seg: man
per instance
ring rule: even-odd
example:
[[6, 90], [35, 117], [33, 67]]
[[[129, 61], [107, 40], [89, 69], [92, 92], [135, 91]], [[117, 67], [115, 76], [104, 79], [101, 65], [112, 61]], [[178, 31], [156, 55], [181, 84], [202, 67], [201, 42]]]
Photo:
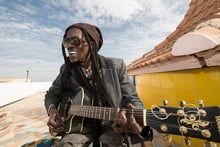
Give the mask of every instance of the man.
[[[99, 28], [93, 25], [84, 23], [79, 23], [69, 26], [66, 30], [63, 38], [62, 47], [62, 51], [64, 58], [65, 64], [62, 66], [59, 74], [48, 91], [45, 96], [45, 106], [49, 116], [48, 125], [52, 133], [58, 133], [63, 136], [59, 146], [87, 147], [92, 142], [94, 147], [99, 146], [100, 141], [103, 147], [110, 147], [115, 146], [115, 147], [139, 145], [144, 144], [144, 140], [152, 140], [152, 132], [150, 127], [145, 127], [138, 124], [133, 116], [126, 117], [126, 111], [120, 111], [119, 107], [121, 108], [143, 108], [143, 104], [138, 97], [134, 86], [130, 81], [129, 77], [126, 72], [126, 66], [123, 60], [114, 58], [105, 57], [98, 54], [103, 42], [102, 34]], [[115, 121], [107, 121], [84, 117], [74, 116], [68, 116], [67, 112], [65, 112], [67, 104], [86, 105], [114, 108], [118, 107], [114, 113]], [[80, 100], [77, 99], [80, 91], [86, 95]], [[65, 55], [67, 51], [69, 55]]]

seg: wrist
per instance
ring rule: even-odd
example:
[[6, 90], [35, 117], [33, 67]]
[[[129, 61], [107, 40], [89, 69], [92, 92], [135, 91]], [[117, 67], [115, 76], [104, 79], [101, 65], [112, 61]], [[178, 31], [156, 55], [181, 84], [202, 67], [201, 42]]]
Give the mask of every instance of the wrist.
[[51, 104], [48, 109], [48, 115], [49, 115], [55, 111], [56, 111], [56, 106], [53, 104]]

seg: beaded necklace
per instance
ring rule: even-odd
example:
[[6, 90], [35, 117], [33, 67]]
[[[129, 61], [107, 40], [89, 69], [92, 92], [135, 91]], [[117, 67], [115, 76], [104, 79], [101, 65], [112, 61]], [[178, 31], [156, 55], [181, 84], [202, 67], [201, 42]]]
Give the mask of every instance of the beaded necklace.
[[87, 79], [91, 80], [92, 76], [92, 69], [91, 62], [88, 67], [88, 68], [81, 67], [83, 73]]

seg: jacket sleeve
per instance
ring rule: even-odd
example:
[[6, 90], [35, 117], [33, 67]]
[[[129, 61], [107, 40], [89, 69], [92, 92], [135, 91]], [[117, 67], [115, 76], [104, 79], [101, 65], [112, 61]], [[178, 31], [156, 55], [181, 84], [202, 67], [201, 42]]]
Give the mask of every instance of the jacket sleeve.
[[63, 74], [65, 66], [63, 66], [65, 65], [61, 66], [60, 71], [58, 75], [54, 81], [53, 81], [52, 85], [46, 93], [45, 96], [44, 102], [47, 113], [48, 111], [50, 107], [50, 106], [55, 105], [53, 106], [57, 107], [59, 103], [59, 97], [61, 90], [62, 87], [61, 86], [62, 78], [61, 78]]
[[126, 65], [125, 64], [123, 60], [121, 60], [121, 64], [119, 64], [120, 66], [118, 69], [118, 73], [120, 85], [122, 96], [121, 106], [124, 107], [126, 107], [128, 103], [134, 104], [133, 105], [137, 108], [144, 108], [143, 104], [139, 98], [135, 88], [134, 84], [132, 84], [131, 80], [128, 74], [127, 73]]
[[[120, 83], [121, 88], [122, 96], [123, 97], [121, 103], [122, 107], [126, 107], [128, 103], [132, 103], [136, 108], [144, 108], [144, 106], [142, 102], [138, 96], [135, 86], [132, 84], [131, 79], [130, 79], [128, 74], [127, 73], [126, 66], [123, 60], [122, 60], [120, 68], [119, 67], [118, 72]], [[149, 133], [151, 134], [147, 136], [143, 133], [142, 132], [143, 136], [144, 137], [140, 137], [140, 135], [134, 134], [130, 134], [131, 139], [131, 143], [133, 144], [140, 143], [140, 142], [152, 140], [152, 136], [153, 136], [152, 132]]]

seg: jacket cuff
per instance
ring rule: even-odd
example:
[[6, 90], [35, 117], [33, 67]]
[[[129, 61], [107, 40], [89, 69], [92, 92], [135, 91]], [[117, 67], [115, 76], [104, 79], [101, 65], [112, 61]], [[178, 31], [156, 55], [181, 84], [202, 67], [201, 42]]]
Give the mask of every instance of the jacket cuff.
[[138, 135], [145, 141], [152, 141], [153, 137], [153, 129], [152, 131], [151, 127], [147, 126], [145, 126], [142, 130], [140, 134]]
[[51, 108], [54, 107], [56, 108], [57, 107], [53, 104], [51, 104], [48, 109], [47, 112], [49, 117], [51, 110]]

